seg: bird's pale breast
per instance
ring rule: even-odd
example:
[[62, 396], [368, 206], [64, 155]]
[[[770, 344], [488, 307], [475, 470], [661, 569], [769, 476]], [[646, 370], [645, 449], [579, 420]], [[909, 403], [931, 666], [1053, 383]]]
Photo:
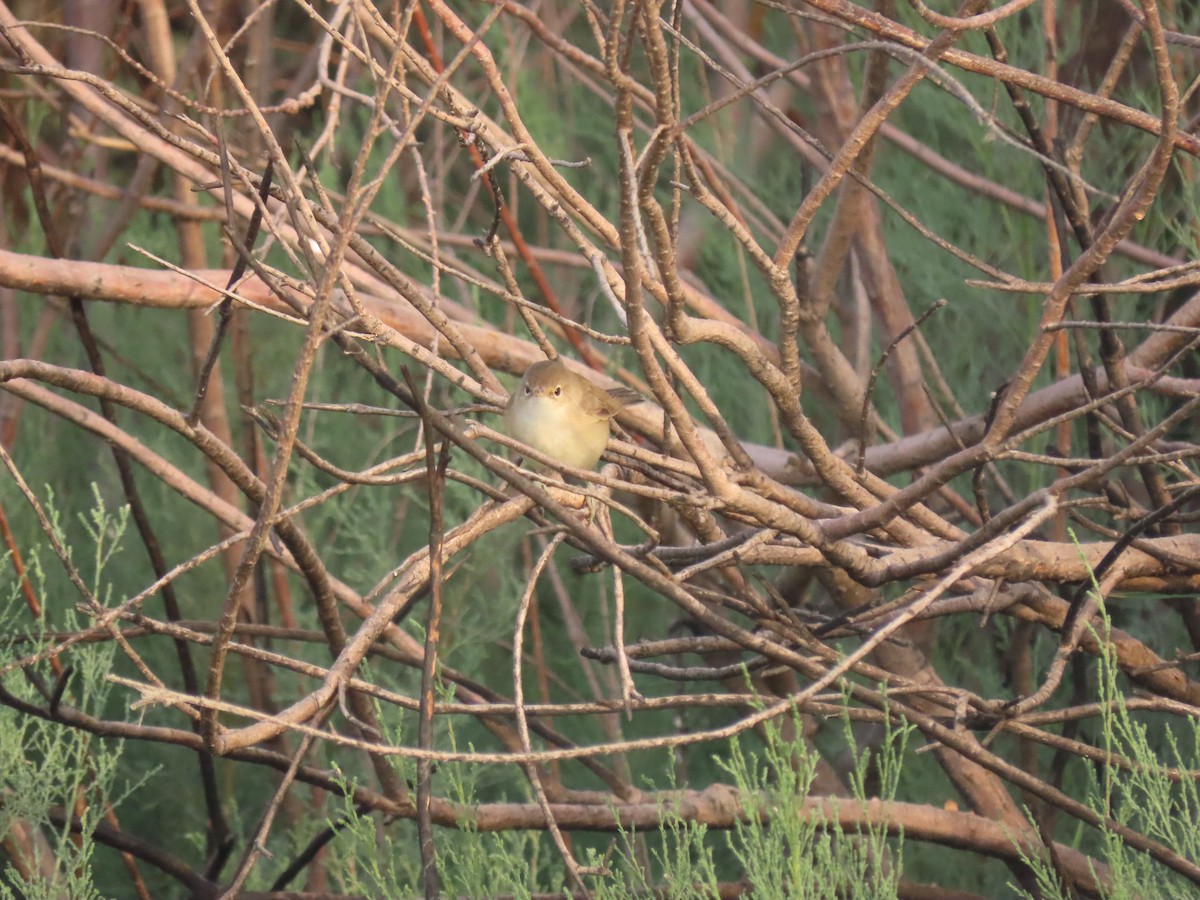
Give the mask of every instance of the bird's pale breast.
[[568, 400], [541, 396], [520, 397], [506, 410], [505, 421], [508, 434], [566, 465], [590, 470], [596, 466], [605, 447], [610, 433], [608, 419], [589, 416]]

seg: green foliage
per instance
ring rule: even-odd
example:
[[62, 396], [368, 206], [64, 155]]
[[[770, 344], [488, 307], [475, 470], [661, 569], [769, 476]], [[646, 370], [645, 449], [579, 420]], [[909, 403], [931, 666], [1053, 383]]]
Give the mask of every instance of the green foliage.
[[[469, 824], [469, 809], [478, 802], [478, 768], [454, 762], [438, 764], [434, 778], [435, 791], [468, 813], [468, 823], [458, 829], [439, 828], [436, 835], [437, 864], [446, 896], [489, 897], [499, 893], [521, 897], [529, 895], [531, 886], [541, 882], [539, 861], [544, 851], [538, 834], [517, 832], [483, 833]], [[331, 845], [331, 870], [343, 890], [368, 896], [397, 897], [421, 893], [421, 875], [415, 824], [411, 821], [385, 822], [378, 816], [360, 814], [351, 798], [353, 780], [343, 775], [345, 794], [336, 806], [339, 835]], [[445, 744], [452, 751], [459, 749], [453, 722], [441, 722]], [[398, 774], [412, 785], [416, 770], [410, 761], [398, 762]], [[561, 868], [555, 857], [549, 859], [552, 873], [546, 880], [552, 883], [555, 873], [561, 882]], [[389, 729], [388, 737], [400, 746], [400, 733]], [[450, 699], [444, 689], [440, 700]]]
[[[897, 896], [903, 840], [889, 840], [884, 830], [867, 829], [852, 835], [845, 834], [836, 820], [828, 821], [803, 806], [803, 799], [809, 796], [819, 757], [802, 743], [786, 740], [780, 723], [771, 721], [761, 728], [762, 741], [730, 740], [727, 752], [714, 759], [718, 768], [728, 776], [727, 801], [738, 804], [739, 817], [719, 842], [707, 827], [666, 809], [659, 834], [651, 836], [660, 848], [654, 852], [655, 870], [650, 872], [639, 866], [631, 853], [623, 852], [613, 880], [597, 880], [597, 897], [619, 898], [634, 890], [663, 889], [669, 898], [717, 897], [720, 880], [743, 880], [750, 885], [755, 897], [800, 900], [846, 896], [888, 898]], [[865, 775], [869, 766], [876, 766], [881, 774], [882, 800], [894, 799], [909, 729], [887, 727], [884, 739], [874, 754], [866, 749], [856, 756], [858, 777], [851, 779], [856, 796], [843, 801], [849, 806], [867, 802]], [[848, 720], [844, 727], [852, 745]], [[792, 723], [799, 731], [799, 717]]]
[[[21, 872], [8, 860], [0, 880], [0, 897], [38, 900], [68, 896], [82, 900], [105, 896], [96, 878], [94, 828], [102, 822], [107, 808], [116, 806], [134, 787], [119, 789], [119, 768], [125, 748], [124, 742], [99, 740], [85, 730], [66, 728], [38, 717], [22, 715], [8, 703], [0, 707], [0, 841], [10, 837], [31, 850], [30, 869]], [[27, 669], [11, 671], [0, 678], [0, 688], [19, 700], [40, 706], [61, 680], [66, 681], [61, 702], [86, 715], [104, 716], [110, 687], [105, 678], [114, 663], [115, 643], [103, 642], [74, 647], [69, 665], [60, 676], [48, 659]], [[52, 591], [38, 553], [33, 553], [27, 561], [26, 577], [36, 596], [54, 598], [60, 605], [44, 612], [31, 629], [21, 585], [8, 565], [0, 569], [0, 661], [27, 654], [35, 647], [52, 643], [51, 632], [81, 628], [87, 619], [62, 600], [71, 595]], [[127, 510], [108, 512], [97, 492], [94, 506], [81, 521], [91, 540], [88, 568], [82, 572], [94, 597], [109, 597], [106, 567], [114, 558], [125, 527]], [[67, 543], [58, 508], [50, 501], [47, 510], [57, 541]], [[76, 831], [62, 815], [81, 810]], [[89, 547], [80, 540], [74, 549]]]
[[[664, 810], [662, 827], [655, 833], [624, 832], [606, 854], [594, 848], [575, 853], [587, 865], [602, 864], [606, 874], [587, 877], [596, 898], [623, 898], [638, 890], [662, 889], [671, 900], [717, 896], [720, 881], [746, 877], [758, 897], [798, 900], [844, 896], [891, 898], [897, 895], [902, 842], [872, 828], [852, 835], [804, 810], [818, 756], [785, 739], [778, 724], [769, 723], [762, 729], [763, 741], [733, 739], [728, 754], [714, 761], [732, 783], [723, 789], [732, 802], [740, 802], [740, 819], [722, 836], [670, 809]], [[553, 891], [565, 885], [565, 870], [547, 834], [535, 832], [491, 834], [475, 831], [469, 823], [458, 829], [438, 829], [436, 837], [437, 860], [445, 895], [482, 899], [504, 893], [523, 898], [537, 891]], [[349, 798], [354, 782], [344, 779], [345, 796], [335, 808], [339, 834], [332, 846], [333, 869], [343, 890], [374, 896], [407, 896], [421, 891], [415, 828], [411, 822], [384, 823], [376, 816], [359, 814]], [[863, 781], [868, 765], [877, 766], [887, 799], [893, 799], [909, 729], [887, 727], [884, 741], [874, 754], [863, 750], [854, 781], [857, 796], [844, 801], [847, 805], [867, 802]], [[458, 763], [439, 764], [435, 777], [437, 791], [465, 810], [480, 801], [473, 767]], [[651, 844], [651, 868], [644, 867], [636, 848], [643, 840]], [[447, 735], [450, 748], [458, 748], [452, 727]]]
[[[1087, 803], [1093, 811], [1163, 844], [1187, 860], [1200, 860], [1200, 783], [1194, 774], [1200, 770], [1200, 719], [1173, 717], [1154, 729], [1136, 719], [1125, 703], [1129, 694], [1111, 642], [1111, 620], [1104, 598], [1093, 575], [1092, 596], [1098, 611], [1098, 627], [1090, 629], [1102, 645], [1097, 660], [1097, 698], [1100, 708], [1101, 750], [1132, 761], [1130, 769], [1116, 764], [1088, 767]], [[1109, 866], [1111, 880], [1103, 894], [1107, 900], [1133, 900], [1146, 897], [1186, 900], [1195, 896], [1195, 885], [1145, 853], [1130, 847], [1116, 831], [1105, 827], [1099, 834], [1099, 858]], [[1023, 856], [1035, 873], [1042, 897], [1070, 899], [1048, 858]], [[1021, 896], [1032, 896], [1021, 889]]]

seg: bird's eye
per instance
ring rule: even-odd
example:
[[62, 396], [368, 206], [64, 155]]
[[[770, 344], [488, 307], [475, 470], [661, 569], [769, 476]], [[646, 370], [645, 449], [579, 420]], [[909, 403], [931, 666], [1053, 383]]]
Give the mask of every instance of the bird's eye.
[[556, 386], [554, 390], [554, 394], [557, 398], [562, 395], [562, 386]]
[[531, 393], [531, 389], [528, 385], [524, 385], [524, 392], [525, 396], [529, 396]]

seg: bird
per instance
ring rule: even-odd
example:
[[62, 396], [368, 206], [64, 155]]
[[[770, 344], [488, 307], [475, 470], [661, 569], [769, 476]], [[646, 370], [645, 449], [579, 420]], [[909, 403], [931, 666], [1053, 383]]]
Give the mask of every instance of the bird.
[[640, 394], [627, 388], [604, 389], [568, 369], [559, 357], [531, 364], [524, 374], [521, 384], [511, 395], [504, 413], [505, 429], [510, 436], [565, 465], [581, 469], [595, 469], [610, 436], [610, 420], [626, 407], [643, 400]]

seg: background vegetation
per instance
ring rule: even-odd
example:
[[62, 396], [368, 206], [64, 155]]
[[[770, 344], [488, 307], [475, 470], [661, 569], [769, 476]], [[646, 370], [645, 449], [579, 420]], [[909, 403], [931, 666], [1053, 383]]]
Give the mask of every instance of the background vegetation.
[[[0, 536], [0, 897], [631, 897], [1195, 896], [1200, 879], [1200, 537], [1197, 520], [1196, 101], [1199, 11], [1192, 4], [1144, 2], [852, 3], [243, 3], [213, 0], [0, 1]], [[599, 383], [640, 389], [599, 472], [553, 476], [518, 459], [495, 416], [526, 366], [558, 353]]]

